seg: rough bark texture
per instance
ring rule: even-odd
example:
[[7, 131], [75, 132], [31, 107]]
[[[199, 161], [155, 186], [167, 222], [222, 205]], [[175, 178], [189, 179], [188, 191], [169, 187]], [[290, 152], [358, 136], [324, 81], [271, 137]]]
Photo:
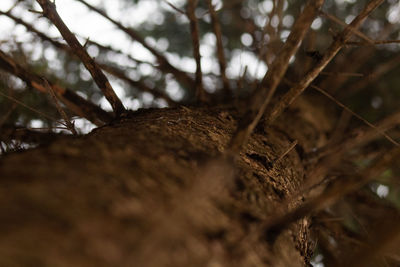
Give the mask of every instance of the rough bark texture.
[[[231, 163], [215, 159], [225, 148], [235, 129], [237, 114], [234, 109], [218, 108], [181, 108], [138, 111], [119, 121], [97, 129], [84, 137], [60, 139], [46, 146], [5, 156], [0, 163], [0, 266], [305, 266], [309, 259], [310, 251], [307, 219], [300, 221], [281, 234], [272, 246], [266, 240], [261, 225], [302, 182], [305, 168], [297, 151], [309, 150], [325, 138], [319, 133], [325, 130], [323, 124], [309, 119], [318, 116], [308, 116], [299, 105], [267, 130], [259, 126], [233, 168]], [[271, 167], [271, 162], [285, 152], [293, 140], [298, 140], [298, 147]]]

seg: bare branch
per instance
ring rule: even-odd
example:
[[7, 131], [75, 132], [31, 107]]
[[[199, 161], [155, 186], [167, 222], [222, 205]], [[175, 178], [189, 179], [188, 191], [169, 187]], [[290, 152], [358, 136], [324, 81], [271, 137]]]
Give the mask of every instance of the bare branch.
[[206, 0], [208, 1], [208, 5], [211, 18], [211, 21], [216, 39], [216, 43], [218, 62], [219, 62], [220, 72], [223, 84], [224, 91], [228, 94], [231, 94], [230, 89], [229, 81], [226, 75], [226, 68], [227, 64], [226, 62], [223, 44], [222, 39], [222, 33], [220, 24], [216, 13], [215, 8], [212, 3], [212, 0]]
[[340, 96], [354, 94], [364, 88], [371, 85], [388, 72], [392, 70], [396, 67], [400, 65], [400, 55], [394, 57], [387, 61], [377, 65], [371, 73], [364, 78], [366, 79], [361, 79], [358, 81], [348, 86], [348, 90], [344, 90], [343, 92], [340, 92]]
[[172, 106], [176, 106], [178, 102], [176, 102], [170, 98], [167, 94], [161, 91], [151, 87], [147, 86], [144, 82], [140, 81], [136, 81], [128, 77], [121, 69], [105, 64], [99, 64], [100, 67], [107, 72], [116, 77], [126, 82], [132, 86], [144, 92], [146, 92], [150, 93], [156, 97], [163, 99], [170, 105]]
[[77, 133], [73, 123], [72, 124], [64, 110], [62, 108], [58, 101], [57, 97], [53, 89], [47, 81], [46, 79], [43, 79], [44, 83], [45, 86], [55, 105], [59, 113], [64, 120], [65, 124], [66, 127], [75, 135], [77, 135]]
[[384, 1], [382, 0], [371, 0], [367, 5], [353, 21], [337, 36], [336, 36], [334, 41], [326, 51], [323, 56], [321, 60], [313, 67], [297, 85], [291, 88], [273, 108], [270, 114], [266, 115], [266, 123], [270, 124], [301, 94], [320, 73], [334, 57], [345, 44], [348, 39], [350, 38], [354, 31], [354, 29], [358, 28], [368, 15]]
[[40, 115], [45, 118], [50, 120], [54, 122], [57, 122], [57, 119], [50, 116], [38, 110], [27, 105], [11, 96], [7, 95], [0, 91], [0, 95], [7, 98], [15, 103], [28, 109]]
[[346, 195], [357, 190], [378, 176], [386, 169], [388, 165], [400, 156], [400, 149], [396, 147], [383, 155], [371, 166], [362, 171], [363, 172], [352, 179], [338, 179], [333, 185], [329, 187], [321, 194], [307, 201], [296, 208], [284, 214], [280, 214], [272, 217], [271, 221], [266, 223], [265, 227], [267, 238], [272, 241], [278, 236], [280, 232], [288, 227], [292, 223], [312, 213], [320, 210], [333, 204]]
[[[313, 85], [310, 85], [312, 88], [319, 92], [327, 97], [339, 106], [364, 123], [368, 126], [375, 130], [378, 133], [384, 137], [390, 142], [396, 146], [400, 147], [400, 144], [394, 140], [387, 134], [378, 127], [377, 127], [359, 115], [343, 104], [334, 97], [321, 88], [317, 86]], [[293, 82], [288, 82], [290, 81], [284, 80], [291, 86], [295, 85], [294, 84]]]
[[28, 128], [24, 128], [16, 126], [4, 125], [1, 129], [0, 138], [3, 140], [18, 140], [25, 143], [41, 144], [48, 143], [60, 137], [64, 137], [71, 136], [62, 132], [58, 133], [53, 132], [49, 131], [52, 129], [47, 129], [47, 131], [39, 131], [32, 129]]
[[[345, 27], [349, 26], [344, 22], [339, 19], [333, 15], [326, 13], [322, 11], [320, 11], [320, 15], [321, 14], [334, 22]], [[372, 44], [375, 42], [372, 40], [367, 36], [358, 30], [357, 29], [353, 29], [353, 33], [359, 37], [367, 42], [367, 43]]]
[[[87, 119], [95, 124], [99, 126], [104, 124], [104, 122], [108, 122], [111, 120], [111, 116], [105, 111], [96, 105], [86, 100], [69, 89], [63, 88], [55, 84], [53, 84], [49, 81], [47, 81], [53, 89], [57, 95], [68, 108], [76, 114]], [[43, 78], [35, 74], [30, 72], [17, 63], [10, 57], [0, 50], [0, 68], [20, 78], [30, 86], [34, 88], [43, 93], [47, 93], [46, 86], [43, 81]]]
[[116, 115], [118, 116], [125, 112], [125, 109], [121, 101], [115, 93], [109, 82], [107, 78], [101, 70], [73, 34], [64, 23], [56, 11], [55, 4], [47, 0], [37, 0], [41, 7], [43, 11], [43, 15], [49, 19], [57, 28], [63, 37], [67, 42], [76, 55], [80, 58], [82, 62], [90, 73], [98, 87], [99, 87], [108, 101], [111, 105]]
[[362, 42], [350, 41], [346, 42], [346, 45], [363, 46], [372, 46], [376, 45], [391, 44], [395, 44], [400, 43], [400, 40], [375, 40], [370, 43]]
[[[150, 88], [140, 81], [135, 81], [131, 79], [122, 71], [115, 67], [110, 66], [105, 64], [101, 64], [97, 63], [100, 68], [118, 78], [123, 80], [127, 82], [134, 87], [135, 87], [142, 91], [151, 93], [156, 97], [164, 99], [168, 104], [173, 105], [178, 104], [173, 100], [166, 94], [154, 88]], [[55, 47], [64, 51], [75, 58], [77, 56], [73, 52], [69, 46], [54, 40], [43, 33], [39, 31], [34, 27], [21, 19], [14, 16], [8, 12], [4, 12], [0, 11], [0, 14], [4, 15], [12, 19], [17, 23], [26, 26], [27, 30], [35, 34], [44, 41], [48, 41]], [[138, 63], [151, 64], [147, 62], [142, 62], [137, 60], [133, 58], [129, 55], [125, 55], [122, 51], [115, 50], [110, 47], [102, 45], [88, 39], [87, 44], [95, 45], [100, 49], [120, 54], [126, 56], [133, 61]]]
[[[364, 47], [364, 49], [355, 49], [352, 53], [346, 54], [345, 53], [341, 54], [342, 59], [346, 60], [348, 62], [352, 62], [352, 64], [332, 64], [331, 66], [333, 70], [340, 72], [344, 71], [351, 72], [356, 72], [363, 66], [364, 66], [374, 53], [377, 47], [373, 45], [369, 45]], [[334, 93], [348, 80], [349, 76], [339, 76], [335, 77], [329, 77], [320, 82], [320, 87], [325, 88], [329, 88], [330, 93]], [[381, 39], [385, 39], [390, 35], [393, 30], [393, 24], [388, 23], [388, 24], [384, 26], [380, 32], [378, 37]], [[348, 47], [348, 42], [347, 41], [345, 47]], [[340, 58], [337, 59], [340, 60]]]
[[44, 41], [48, 41], [49, 42], [54, 46], [65, 51], [68, 50], [70, 50], [70, 47], [62, 43], [56, 41], [49, 37], [45, 34], [44, 33], [39, 31], [34, 27], [30, 24], [26, 22], [20, 18], [16, 17], [9, 12], [4, 12], [0, 10], [0, 14], [3, 15], [4, 15], [11, 19], [15, 22], [24, 26], [28, 31], [33, 33], [37, 35], [38, 37]]
[[196, 64], [195, 82], [196, 86], [196, 97], [198, 101], [203, 102], [206, 100], [206, 95], [203, 87], [202, 76], [201, 61], [200, 50], [199, 33], [197, 17], [196, 18], [195, 11], [198, 0], [188, 0], [187, 9], [187, 16], [190, 22], [190, 28], [193, 50], [193, 54]]
[[192, 78], [185, 72], [178, 69], [171, 65], [167, 59], [159, 52], [155, 49], [149, 45], [147, 43], [139, 34], [132, 29], [124, 26], [119, 22], [111, 18], [103, 11], [89, 4], [83, 0], [75, 0], [83, 4], [91, 10], [99, 14], [111, 22], [124, 32], [134, 40], [138, 42], [151, 52], [157, 59], [160, 65], [159, 67], [162, 72], [173, 74], [176, 79], [180, 82], [185, 85], [189, 88], [194, 88], [194, 82]]
[[346, 139], [340, 141], [340, 145], [336, 144], [331, 144], [318, 150], [317, 155], [320, 159], [308, 173], [307, 178], [299, 190], [300, 195], [310, 190], [309, 189], [321, 183], [325, 178], [329, 171], [340, 163], [345, 157], [346, 153], [357, 147], [361, 146], [382, 135], [386, 131], [394, 127], [400, 123], [400, 112], [395, 112], [395, 113], [387, 117], [378, 123], [374, 127], [370, 127], [365, 129], [357, 129], [350, 133]]
[[242, 119], [239, 121], [238, 128], [229, 145], [230, 151], [236, 154], [247, 141], [250, 135], [262, 116], [276, 89], [287, 69], [290, 59], [297, 51], [300, 45], [324, 1], [322, 0], [316, 1], [308, 1], [302, 12], [297, 19], [289, 36], [282, 49], [279, 53], [261, 82], [249, 101], [249, 109]]
[[166, 0], [164, 0], [165, 3], [173, 9], [179, 13], [183, 15], [186, 15], [185, 11], [182, 10], [177, 7], [168, 1]]

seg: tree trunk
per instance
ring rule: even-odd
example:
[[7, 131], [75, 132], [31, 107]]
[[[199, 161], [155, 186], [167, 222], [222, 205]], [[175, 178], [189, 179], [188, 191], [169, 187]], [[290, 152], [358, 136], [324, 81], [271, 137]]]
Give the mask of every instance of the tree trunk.
[[[323, 140], [321, 123], [315, 123], [298, 105], [269, 128], [259, 126], [246, 147], [233, 164], [219, 158], [234, 132], [238, 114], [234, 109], [204, 108], [155, 109], [138, 111], [114, 123], [97, 129], [83, 137], [63, 137], [48, 145], [4, 156], [0, 164], [0, 266], [304, 266], [308, 264], [310, 255], [309, 221], [304, 219], [288, 228], [273, 242], [268, 242], [262, 226], [300, 186], [304, 177], [304, 168], [300, 153], [309, 150]], [[275, 161], [286, 152], [295, 139], [299, 144], [280, 160]], [[291, 208], [299, 204], [301, 200], [290, 204]]]

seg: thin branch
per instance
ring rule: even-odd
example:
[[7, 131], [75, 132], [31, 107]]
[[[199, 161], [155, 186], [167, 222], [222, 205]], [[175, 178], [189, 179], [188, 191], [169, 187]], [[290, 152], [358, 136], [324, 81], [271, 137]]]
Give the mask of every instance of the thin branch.
[[[67, 107], [76, 114], [87, 119], [92, 122], [96, 125], [100, 126], [104, 124], [104, 122], [109, 122], [111, 119], [111, 115], [96, 105], [88, 101], [67, 88], [63, 88], [57, 85], [47, 81], [53, 89], [58, 96]], [[43, 81], [43, 78], [36, 74], [32, 73], [17, 63], [10, 57], [0, 50], [0, 68], [18, 77], [30, 86], [43, 93], [47, 93], [46, 86]]]
[[139, 34], [132, 29], [124, 26], [119, 22], [115, 20], [110, 17], [103, 11], [89, 4], [83, 0], [75, 0], [83, 4], [91, 10], [99, 14], [108, 20], [115, 25], [129, 36], [134, 40], [138, 42], [151, 52], [157, 59], [160, 65], [159, 66], [160, 70], [164, 72], [173, 74], [177, 81], [178, 81], [185, 85], [189, 88], [194, 88], [194, 82], [192, 78], [185, 72], [178, 69], [171, 65], [167, 59], [159, 52], [148, 44]]
[[375, 128], [357, 129], [350, 133], [346, 139], [340, 141], [340, 144], [330, 144], [318, 150], [316, 154], [319, 159], [317, 164], [313, 164], [314, 167], [308, 172], [307, 177], [299, 191], [298, 195], [309, 191], [313, 187], [321, 183], [325, 178], [329, 171], [340, 163], [345, 157], [346, 153], [357, 147], [364, 145], [374, 139], [382, 133], [394, 127], [400, 123], [400, 112], [395, 112], [395, 113], [382, 120], [381, 122], [377, 123]]
[[[345, 53], [341, 54], [341, 60], [339, 57], [337, 61], [344, 60], [351, 63], [353, 64], [332, 64], [331, 66], [333, 70], [340, 72], [344, 71], [351, 72], [357, 72], [360, 68], [366, 64], [373, 54], [375, 54], [376, 46], [365, 46], [364, 49], [356, 49], [351, 53]], [[334, 93], [348, 80], [349, 76], [341, 76], [333, 77], [333, 76], [327, 78], [320, 82], [320, 87], [325, 88], [329, 88], [330, 93]], [[393, 24], [388, 23], [380, 30], [378, 38], [383, 39], [387, 38], [393, 30]]]
[[121, 69], [105, 64], [99, 64], [100, 67], [107, 72], [112, 75], [126, 82], [132, 86], [139, 89], [141, 91], [150, 93], [156, 97], [163, 99], [170, 105], [172, 106], [176, 106], [177, 102], [172, 99], [165, 93], [161, 91], [151, 87], [147, 86], [144, 82], [140, 81], [136, 81], [128, 77]]
[[[341, 266], [350, 266], [355, 267], [372, 266], [371, 264], [379, 257], [385, 256], [389, 259], [391, 255], [386, 252], [392, 248], [393, 251], [397, 257], [397, 265], [399, 262], [399, 254], [398, 250], [400, 243], [400, 227], [399, 222], [400, 218], [398, 214], [389, 213], [381, 219], [380, 217], [380, 224], [375, 227], [376, 231], [372, 235], [372, 237], [364, 238], [364, 241], [367, 245], [362, 249], [356, 253], [353, 251], [347, 253], [341, 257]], [[391, 266], [387, 264], [381, 266]]]
[[[38, 144], [48, 143], [60, 137], [71, 136], [61, 132], [59, 133], [51, 132], [49, 127], [46, 132], [42, 131], [35, 131], [41, 128], [34, 128], [36, 129], [28, 128], [24, 128], [16, 126], [5, 125], [2, 129], [0, 134], [0, 138], [4, 140], [18, 140], [25, 143], [29, 143]], [[55, 127], [51, 129], [59, 128], [60, 127]], [[66, 129], [65, 127], [61, 129]]]
[[72, 124], [67, 115], [60, 105], [54, 90], [47, 81], [46, 79], [43, 79], [43, 81], [47, 90], [53, 101], [59, 113], [64, 120], [65, 124], [66, 127], [75, 135], [77, 135], [77, 133], [73, 123]]
[[198, 0], [188, 0], [187, 7], [187, 16], [189, 20], [193, 51], [193, 55], [196, 63], [195, 82], [196, 88], [196, 97], [198, 101], [202, 102], [206, 101], [206, 95], [203, 87], [202, 76], [201, 59], [200, 50], [199, 33], [198, 22], [197, 18], [195, 14], [195, 10], [198, 2]]
[[374, 129], [380, 134], [383, 136], [390, 142], [396, 146], [400, 147], [400, 144], [394, 140], [387, 134], [383, 131], [382, 131], [377, 127], [366, 120], [343, 104], [337, 100], [336, 99], [321, 88], [317, 87], [318, 86], [311, 85], [312, 88], [318, 91], [333, 101], [339, 106], [341, 107], [354, 116], [370, 127]]
[[111, 105], [116, 115], [118, 116], [125, 112], [125, 109], [122, 103], [111, 86], [107, 78], [101, 70], [83, 47], [62, 20], [56, 10], [55, 4], [47, 0], [37, 0], [41, 7], [43, 11], [43, 15], [49, 19], [57, 28], [63, 37], [77, 56], [79, 57], [86, 68], [90, 73], [98, 87], [99, 87], [108, 101]]
[[88, 40], [87, 44], [89, 45], [93, 45], [99, 48], [99, 50], [110, 52], [122, 55], [128, 58], [135, 63], [140, 64], [147, 64], [155, 68], [157, 68], [157, 66], [150, 62], [141, 60], [135, 58], [129, 54], [126, 53], [121, 50], [115, 48], [108, 45], [103, 45], [99, 43], [92, 40]]
[[320, 74], [320, 75], [335, 76], [339, 76], [356, 77], [363, 77], [367, 75], [360, 73], [344, 72], [326, 72], [322, 71]]
[[[151, 93], [156, 97], [164, 99], [168, 104], [173, 105], [178, 104], [173, 100], [166, 94], [157, 89], [146, 86], [143, 82], [139, 81], [135, 81], [131, 79], [122, 71], [114, 67], [105, 64], [101, 64], [97, 63], [103, 70], [107, 72], [120, 79], [124, 80], [134, 87], [135, 87], [142, 91]], [[17, 23], [26, 26], [27, 30], [35, 34], [44, 41], [48, 41], [55, 47], [64, 51], [75, 58], [77, 56], [73, 52], [69, 46], [52, 39], [45, 34], [39, 31], [34, 27], [21, 19], [16, 17], [9, 13], [0, 11], [0, 14], [4, 15], [12, 19]], [[127, 57], [137, 63], [150, 64], [152, 63], [144, 62], [135, 59], [129, 55], [124, 54], [122, 51], [116, 50], [108, 46], [102, 45], [91, 40], [88, 40], [87, 44], [95, 45], [100, 49], [123, 55]]]
[[272, 162], [272, 166], [281, 161], [288, 153], [294, 149], [298, 142], [297, 140], [296, 140], [292, 142], [289, 146], [277, 159]]
[[339, 179], [335, 182], [322, 193], [300, 205], [294, 209], [284, 214], [278, 214], [272, 217], [271, 221], [270, 221], [265, 224], [266, 236], [270, 241], [274, 241], [277, 236], [292, 223], [310, 214], [320, 210], [333, 204], [339, 200], [344, 196], [359, 189], [378, 176], [386, 169], [389, 164], [395, 160], [397, 160], [400, 155], [400, 149], [396, 147], [384, 154], [371, 166], [367, 168], [355, 177], [350, 180], [348, 179]]
[[0, 95], [7, 98], [12, 101], [40, 115], [41, 116], [54, 122], [55, 122], [59, 121], [57, 119], [50, 116], [36, 109], [31, 107], [16, 99], [12, 97], [7, 95], [0, 91]]
[[[400, 144], [383, 131], [378, 127], [377, 127], [359, 115], [343, 104], [334, 97], [318, 86], [312, 85], [309, 86], [322, 94], [327, 97], [339, 106], [357, 118], [368, 126], [375, 130], [378, 133], [384, 137], [390, 142], [396, 146], [400, 147]], [[293, 83], [286, 80], [285, 81], [291, 86], [293, 86]]]
[[0, 10], [0, 14], [3, 15], [4, 15], [13, 20], [18, 24], [20, 24], [24, 26], [28, 31], [33, 33], [37, 35], [38, 37], [44, 41], [48, 41], [49, 42], [54, 46], [65, 51], [66, 50], [70, 50], [69, 46], [65, 44], [58, 42], [49, 37], [45, 34], [41, 32], [34, 27], [30, 24], [26, 22], [20, 18], [16, 17], [9, 12], [4, 12]]
[[18, 104], [14, 102], [11, 106], [12, 107], [8, 108], [7, 112], [1, 116], [0, 121], [0, 129], [2, 129], [2, 127], [8, 119], [14, 110], [17, 108]]
[[227, 65], [224, 50], [223, 44], [222, 37], [221, 25], [220, 25], [214, 5], [212, 4], [212, 0], [206, 0], [208, 1], [208, 5], [211, 18], [211, 21], [215, 37], [216, 37], [216, 45], [218, 61], [219, 62], [220, 74], [222, 79], [224, 91], [225, 91], [227, 95], [231, 94], [231, 89], [229, 83], [229, 81], [226, 75], [226, 67]]
[[302, 80], [298, 82], [296, 86], [292, 87], [273, 108], [271, 112], [266, 116], [265, 120], [267, 124], [270, 124], [298, 97], [311, 83], [320, 73], [334, 57], [345, 44], [348, 39], [350, 38], [354, 31], [354, 29], [358, 28], [361, 24], [371, 12], [381, 4], [385, 0], [371, 0], [367, 5], [353, 21], [337, 36], [335, 38], [334, 42], [330, 46], [325, 52], [321, 59], [305, 76]]
[[322, 0], [315, 1], [309, 0], [296, 21], [291, 32], [284, 45], [256, 90], [249, 100], [249, 108], [245, 115], [239, 122], [237, 130], [230, 143], [229, 149], [234, 155], [241, 150], [242, 146], [246, 144], [251, 133], [261, 118], [275, 91], [286, 71], [291, 57], [296, 53], [300, 45], [324, 1]]
[[353, 84], [352, 84], [348, 86], [348, 90], [344, 90], [340, 95], [342, 96], [345, 95], [354, 94], [360, 90], [366, 87], [371, 85], [375, 82], [385, 74], [390, 71], [396, 67], [400, 65], [400, 55], [397, 56], [392, 58], [386, 62], [377, 65], [374, 69], [365, 79], [361, 79]]
[[391, 44], [395, 44], [400, 43], [400, 40], [375, 40], [371, 43], [351, 41], [346, 42], [346, 45], [363, 46], [372, 46], [376, 45]]
[[186, 15], [186, 12], [180, 9], [168, 1], [166, 0], [163, 1], [174, 10], [183, 15]]
[[[327, 18], [338, 24], [343, 26], [346, 27], [349, 25], [339, 19], [333, 15], [326, 13], [322, 11], [320, 11], [320, 15], [321, 14]], [[374, 43], [374, 41], [364, 34], [358, 30], [357, 29], [353, 29], [353, 33], [359, 37], [367, 42], [367, 43], [372, 44]]]

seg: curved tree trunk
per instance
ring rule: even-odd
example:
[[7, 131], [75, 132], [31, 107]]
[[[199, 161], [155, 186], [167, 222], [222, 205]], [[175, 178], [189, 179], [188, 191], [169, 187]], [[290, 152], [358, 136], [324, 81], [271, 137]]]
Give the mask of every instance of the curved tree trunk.
[[[177, 109], [146, 110], [138, 111], [119, 121], [97, 129], [85, 136], [76, 138], [62, 138], [49, 145], [23, 152], [6, 155], [0, 163], [0, 266], [306, 266], [309, 260], [310, 252], [307, 218], [295, 224], [277, 237], [275, 243], [268, 243], [261, 225], [270, 218], [302, 183], [305, 168], [297, 151], [310, 149], [322, 139], [317, 124], [307, 119], [307, 114], [292, 110], [290, 116], [285, 116], [275, 125], [267, 129], [258, 127], [246, 148], [234, 164], [218, 159], [235, 129], [236, 117], [234, 110], [214, 108], [181, 108]], [[299, 145], [280, 160], [276, 161], [289, 147], [295, 139]]]

